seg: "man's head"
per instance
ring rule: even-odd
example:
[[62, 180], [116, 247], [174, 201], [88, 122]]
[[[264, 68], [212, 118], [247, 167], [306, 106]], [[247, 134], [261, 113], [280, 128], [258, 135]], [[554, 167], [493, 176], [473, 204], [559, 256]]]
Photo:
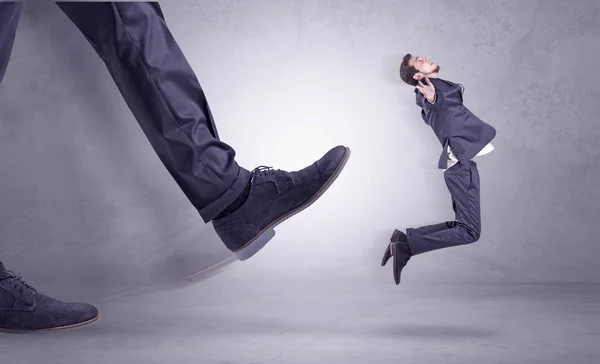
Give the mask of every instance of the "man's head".
[[404, 56], [404, 57], [399, 70], [400, 78], [406, 83], [413, 86], [416, 86], [418, 82], [426, 77], [431, 77], [435, 78], [440, 69], [439, 65], [433, 63], [429, 57], [417, 56], [413, 56], [409, 53]]

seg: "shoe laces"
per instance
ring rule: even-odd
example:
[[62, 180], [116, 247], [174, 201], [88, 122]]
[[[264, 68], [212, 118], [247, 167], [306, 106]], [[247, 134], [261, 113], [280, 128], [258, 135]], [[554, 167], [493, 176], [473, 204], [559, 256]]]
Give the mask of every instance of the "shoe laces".
[[28, 292], [37, 293], [36, 289], [32, 287], [24, 281], [21, 273], [16, 274], [13, 272], [7, 270], [3, 272], [7, 274], [5, 277], [0, 277], [1, 280], [3, 278], [8, 279], [9, 285], [11, 286], [20, 293], [23, 293], [23, 291]]
[[250, 173], [253, 175], [259, 175], [265, 173], [274, 173], [276, 170], [273, 169], [273, 167], [267, 166], [258, 166]]

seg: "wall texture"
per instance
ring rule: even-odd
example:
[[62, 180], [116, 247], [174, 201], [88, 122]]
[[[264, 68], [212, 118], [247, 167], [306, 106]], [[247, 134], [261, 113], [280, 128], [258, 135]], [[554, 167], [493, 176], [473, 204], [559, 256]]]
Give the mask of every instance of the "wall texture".
[[[400, 83], [396, 67], [406, 52], [433, 57], [442, 67], [440, 76], [466, 85], [465, 105], [498, 130], [494, 153], [477, 159], [482, 183], [483, 235], [478, 243], [416, 257], [403, 275], [415, 282], [563, 282], [600, 280], [598, 235], [600, 231], [599, 149], [595, 145], [600, 133], [597, 116], [600, 112], [595, 72], [599, 67], [600, 1], [392, 1], [319, 0], [185, 1], [163, 3], [166, 18], [207, 93], [222, 139], [236, 149], [239, 162], [249, 170], [260, 164], [291, 170], [307, 166], [335, 144], [349, 145], [354, 152], [345, 172], [319, 203], [279, 227], [276, 238], [265, 250], [246, 263], [267, 274], [339, 275], [341, 280], [380, 274], [378, 264], [392, 230], [453, 219], [450, 198], [437, 164], [440, 147], [433, 133], [423, 123], [411, 88]], [[36, 2], [25, 5], [12, 58], [0, 93], [0, 259], [13, 270], [21, 271], [34, 283], [70, 296], [85, 289], [88, 294], [106, 295], [141, 284], [178, 279], [230, 256], [209, 225], [205, 225], [158, 160], [98, 57], [79, 32], [55, 5]]]

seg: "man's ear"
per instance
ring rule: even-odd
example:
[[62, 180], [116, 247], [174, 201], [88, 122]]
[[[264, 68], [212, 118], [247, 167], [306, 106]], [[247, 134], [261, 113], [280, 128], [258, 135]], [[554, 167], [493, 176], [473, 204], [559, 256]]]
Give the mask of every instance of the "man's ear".
[[423, 74], [419, 72], [419, 73], [414, 74], [413, 77], [414, 79], [418, 81], [422, 79], [423, 78]]

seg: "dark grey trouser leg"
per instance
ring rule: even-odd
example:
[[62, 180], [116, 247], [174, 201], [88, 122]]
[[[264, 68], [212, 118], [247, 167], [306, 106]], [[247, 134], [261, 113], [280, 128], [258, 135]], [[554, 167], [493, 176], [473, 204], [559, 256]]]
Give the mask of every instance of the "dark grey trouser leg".
[[19, 19], [22, 11], [23, 3], [21, 2], [0, 2], [0, 84], [1, 84], [7, 68], [12, 51]]
[[419, 254], [434, 250], [455, 246], [469, 244], [475, 242], [479, 239], [481, 231], [480, 198], [480, 179], [475, 161], [471, 161], [465, 165], [458, 163], [444, 172], [444, 178], [452, 198], [453, 208], [455, 212], [456, 220], [414, 229], [412, 228], [407, 229], [408, 244], [413, 255]]
[[56, 2], [60, 8], [79, 29], [101, 57], [125, 100], [160, 159], [198, 212], [206, 223], [211, 220], [239, 197], [250, 180], [250, 172], [240, 167], [235, 160], [235, 150], [220, 140], [204, 93], [197, 78], [166, 24], [159, 3], [141, 2]]
[[[23, 5], [23, 2], [0, 2], [0, 86], [2, 82], [7, 69], [10, 57], [11, 56], [16, 34], [16, 32]], [[0, 263], [0, 271], [5, 269], [1, 261]]]

